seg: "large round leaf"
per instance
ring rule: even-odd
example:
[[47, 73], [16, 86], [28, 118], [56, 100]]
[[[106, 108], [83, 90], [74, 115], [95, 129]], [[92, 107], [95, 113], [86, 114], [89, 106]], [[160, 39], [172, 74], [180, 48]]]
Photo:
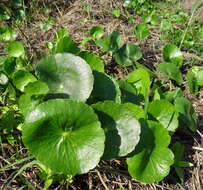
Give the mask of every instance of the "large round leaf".
[[50, 91], [50, 93], [70, 96], [73, 99], [84, 101], [89, 97], [93, 88], [93, 77], [92, 72], [89, 65], [81, 58], [72, 54], [66, 53], [62, 53], [64, 54], [60, 54], [52, 55], [44, 59], [38, 64], [37, 69], [38, 72], [40, 76], [40, 79], [48, 84]]
[[148, 111], [150, 117], [152, 117], [152, 119], [155, 119], [159, 121], [168, 131], [175, 132], [175, 131], [178, 127], [179, 124], [178, 119], [179, 115], [177, 111], [176, 110], [175, 106], [170, 103], [166, 100], [156, 100], [149, 104]]
[[101, 102], [93, 105], [93, 107], [96, 111], [102, 124], [102, 126], [105, 132], [106, 137], [105, 148], [104, 154], [102, 158], [107, 160], [108, 159], [114, 158], [120, 156], [124, 156], [133, 151], [133, 150], [139, 141], [140, 129], [140, 125], [135, 115], [136, 111], [137, 110], [133, 111], [127, 107], [129, 106], [127, 105], [123, 105], [110, 101], [104, 101], [106, 102]]
[[146, 122], [142, 122], [141, 133], [141, 139], [139, 143], [136, 147], [133, 156], [127, 159], [128, 169], [129, 172], [132, 177], [138, 181], [147, 183], [151, 183], [160, 181], [166, 176], [169, 174], [170, 168], [174, 161], [174, 157], [172, 152], [171, 150], [167, 148], [170, 142], [170, 137], [167, 131], [163, 126], [156, 122], [150, 121]]
[[55, 172], [61, 172], [70, 175], [85, 173], [97, 165], [103, 153], [105, 137], [99, 121], [96, 115], [89, 106], [81, 102], [74, 101], [70, 99], [68, 100], [56, 99], [54, 100], [50, 100], [39, 105], [26, 116], [25, 121], [25, 125], [23, 129], [23, 141], [33, 155], [43, 164], [51, 169]]

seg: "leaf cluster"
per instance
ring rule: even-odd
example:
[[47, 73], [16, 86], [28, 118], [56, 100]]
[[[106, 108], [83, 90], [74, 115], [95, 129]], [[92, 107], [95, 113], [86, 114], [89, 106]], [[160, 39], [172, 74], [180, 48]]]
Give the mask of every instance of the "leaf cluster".
[[[170, 168], [174, 163], [177, 171], [177, 164], [180, 160], [171, 148], [171, 137], [180, 126], [187, 125], [190, 130], [195, 131], [197, 127], [197, 118], [191, 104], [182, 94], [181, 90], [168, 91], [159, 87], [160, 80], [155, 73], [144, 67], [136, 68], [123, 80], [117, 80], [105, 73], [104, 64], [102, 58], [91, 52], [81, 50], [70, 36], [66, 30], [61, 29], [56, 34], [50, 48], [51, 53], [45, 57], [34, 67], [29, 64], [24, 47], [20, 42], [13, 41], [8, 44], [8, 56], [2, 61], [0, 78], [2, 89], [6, 94], [5, 98], [14, 94], [14, 100], [18, 103], [19, 111], [24, 119], [23, 126], [21, 126], [23, 143], [42, 165], [54, 173], [72, 176], [85, 173], [96, 167], [101, 160], [108, 160], [121, 157], [126, 161], [130, 175], [138, 181], [146, 183], [153, 183], [161, 180], [169, 174]], [[120, 34], [116, 31], [106, 37], [94, 41], [105, 52], [111, 51], [116, 62], [124, 66], [131, 66], [142, 57], [142, 53], [138, 46], [131, 43], [123, 44]], [[180, 85], [183, 81], [174, 77], [173, 66], [178, 70], [182, 64], [181, 52], [174, 45], [169, 45], [164, 48], [163, 57], [167, 63], [173, 67], [159, 66], [160, 71], [166, 74]], [[92, 32], [97, 36], [101, 37], [100, 33]], [[202, 85], [200, 76], [197, 83]], [[201, 75], [200, 71], [197, 76]]]

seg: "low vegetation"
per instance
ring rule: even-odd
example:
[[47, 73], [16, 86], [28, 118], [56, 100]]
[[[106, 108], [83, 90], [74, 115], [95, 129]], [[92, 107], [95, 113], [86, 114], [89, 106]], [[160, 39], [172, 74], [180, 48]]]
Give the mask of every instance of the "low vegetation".
[[[0, 39], [2, 44], [0, 58], [0, 119], [1, 165], [0, 172], [3, 177], [0, 181], [1, 189], [49, 189], [60, 188], [85, 189], [86, 185], [82, 187], [73, 184], [86, 173], [96, 172], [101, 182], [101, 189], [131, 189], [126, 185], [114, 186], [106, 185], [99, 172], [111, 171], [132, 180], [146, 184], [154, 184], [163, 181], [168, 184], [172, 181], [179, 186], [174, 187], [185, 188], [185, 169], [190, 170], [197, 167], [195, 162], [186, 155], [188, 139], [184, 139], [184, 135], [192, 139], [196, 135], [202, 137], [200, 126], [201, 122], [198, 110], [191, 101], [190, 97], [196, 98], [201, 97], [203, 82], [203, 25], [197, 13], [202, 1], [196, 0], [190, 13], [182, 9], [172, 9], [173, 1], [155, 2], [148, 0], [125, 0], [121, 2], [122, 8], [113, 8], [109, 14], [115, 19], [122, 20], [133, 26], [131, 33], [136, 41], [131, 40], [127, 41], [124, 35], [118, 30], [114, 30], [108, 33], [102, 25], [92, 25], [85, 38], [76, 42], [69, 29], [61, 27], [55, 31], [51, 40], [47, 40], [43, 47], [46, 51], [32, 53], [32, 44], [21, 28], [33, 21], [35, 16], [27, 14], [43, 1], [38, 1], [35, 6], [33, 2], [19, 1], [3, 1], [0, 5]], [[57, 20], [51, 8], [45, 5], [40, 14], [46, 15], [46, 19], [38, 25], [40, 31], [54, 31]], [[162, 47], [158, 45], [157, 62], [153, 64], [146, 57], [152, 55], [147, 51], [148, 42], [156, 31]], [[81, 22], [87, 23], [91, 13], [91, 3], [81, 2], [86, 16]], [[113, 169], [110, 165], [112, 161], [120, 162], [120, 166]], [[18, 38], [18, 31], [25, 37], [27, 44]], [[25, 172], [31, 173], [36, 178], [33, 183], [32, 177], [26, 177]], [[134, 14], [139, 18], [139, 23], [135, 23]], [[196, 147], [197, 151], [202, 151], [202, 147]], [[201, 180], [196, 188], [201, 186]], [[120, 69], [115, 71], [115, 67]]]

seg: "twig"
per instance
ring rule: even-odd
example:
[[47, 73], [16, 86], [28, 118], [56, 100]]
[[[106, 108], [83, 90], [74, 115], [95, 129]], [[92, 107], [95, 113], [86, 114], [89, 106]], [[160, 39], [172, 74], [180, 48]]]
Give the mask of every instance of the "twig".
[[99, 167], [101, 168], [96, 168], [100, 171], [105, 172], [112, 173], [123, 176], [124, 177], [127, 179], [131, 180], [131, 178], [128, 174], [127, 172], [119, 170], [109, 168], [103, 167]]
[[203, 62], [203, 58], [200, 57], [194, 54], [186, 52], [181, 52], [183, 53], [183, 57], [187, 58], [191, 58], [191, 57], [199, 61]]
[[101, 175], [99, 171], [97, 169], [96, 171], [98, 176], [101, 182], [106, 190], [110, 190], [109, 189], [103, 180]]
[[203, 137], [203, 135], [198, 129], [197, 132], [200, 136], [202, 139]]
[[192, 149], [196, 150], [203, 151], [203, 148], [199, 147], [194, 147], [193, 145]]

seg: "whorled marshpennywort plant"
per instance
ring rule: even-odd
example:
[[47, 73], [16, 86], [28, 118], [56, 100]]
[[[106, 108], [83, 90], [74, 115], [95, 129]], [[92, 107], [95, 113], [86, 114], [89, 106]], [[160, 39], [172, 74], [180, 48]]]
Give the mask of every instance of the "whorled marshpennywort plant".
[[[130, 66], [136, 64], [137, 68], [128, 75], [125, 80], [117, 80], [105, 73], [104, 68], [104, 61], [98, 56], [91, 52], [81, 51], [70, 37], [66, 30], [62, 29], [57, 32], [53, 43], [46, 44], [50, 47], [51, 54], [44, 58], [35, 66], [31, 67], [28, 63], [23, 46], [18, 42], [10, 42], [8, 50], [9, 56], [5, 59], [1, 68], [1, 77], [8, 78], [4, 82], [5, 89], [10, 84], [18, 93], [18, 103], [20, 111], [24, 118], [22, 129], [22, 138], [25, 145], [28, 149], [44, 167], [49, 168], [52, 172], [72, 176], [85, 173], [96, 167], [101, 160], [108, 160], [121, 157], [127, 162], [128, 170], [133, 179], [146, 183], [158, 182], [168, 175], [171, 167], [179, 171], [184, 158], [180, 157], [177, 150], [181, 148], [182, 144], [171, 145], [171, 137], [180, 126], [187, 125], [193, 132], [197, 128], [197, 119], [194, 110], [190, 102], [183, 96], [180, 88], [169, 91], [158, 86], [159, 79], [157, 74], [136, 62], [142, 57], [141, 49], [132, 43], [123, 44], [120, 34], [115, 32], [105, 38], [99, 39], [95, 42], [105, 52], [111, 51], [116, 62], [124, 66]], [[174, 57], [165, 55], [165, 59], [172, 61]], [[161, 66], [160, 70], [169, 75], [169, 78], [173, 79], [172, 74], [164, 72]]]

